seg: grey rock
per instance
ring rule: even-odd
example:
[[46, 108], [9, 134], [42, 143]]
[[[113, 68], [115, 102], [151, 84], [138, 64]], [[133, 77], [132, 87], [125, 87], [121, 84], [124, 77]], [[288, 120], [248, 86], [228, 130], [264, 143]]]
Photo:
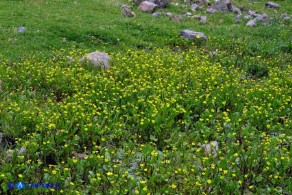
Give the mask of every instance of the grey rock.
[[195, 42], [204, 40], [203, 41], [203, 42], [207, 42], [207, 38], [205, 34], [201, 32], [197, 32], [189, 30], [182, 30], [179, 34], [178, 36], [182, 36], [184, 39], [193, 41]]
[[[164, 8], [171, 2], [168, 0], [147, 0], [150, 2], [155, 4], [160, 8]], [[145, 0], [133, 0], [133, 4], [134, 3], [138, 5], [139, 5]]]
[[169, 18], [173, 21], [178, 22], [182, 22], [183, 18], [181, 15], [173, 15]]
[[232, 4], [229, 2], [227, 3], [219, 1], [217, 1], [212, 5], [212, 9], [213, 8], [218, 11], [225, 11], [225, 12], [229, 11], [229, 10], [228, 6]]
[[86, 60], [87, 61], [93, 66], [97, 68], [98, 67], [104, 68], [106, 69], [110, 68], [110, 58], [107, 54], [100, 52], [94, 52], [90, 53], [79, 60], [82, 62]]
[[257, 17], [259, 15], [255, 13], [257, 12], [250, 10], [249, 9], [248, 14], [254, 17]]
[[204, 150], [204, 154], [207, 156], [212, 155], [214, 157], [216, 157], [218, 155], [219, 147], [219, 143], [216, 141], [212, 141], [208, 144], [203, 144], [202, 146]]
[[152, 0], [152, 2], [156, 4], [159, 8], [163, 8], [167, 7], [167, 5], [171, 2], [168, 0]]
[[17, 30], [18, 33], [25, 33], [26, 32], [26, 28], [24, 27], [19, 27]]
[[251, 27], [256, 26], [257, 22], [254, 18], [253, 20], [248, 21], [246, 25], [247, 27]]
[[217, 10], [211, 7], [208, 7], [206, 11], [206, 13], [211, 14], [213, 14], [217, 12]]
[[159, 12], [155, 12], [151, 15], [155, 17], [160, 17], [161, 15], [161, 13]]
[[245, 15], [243, 18], [247, 20], [252, 18], [252, 16], [250, 15]]
[[241, 15], [242, 12], [241, 11], [239, 8], [233, 5], [232, 6], [232, 7], [230, 11], [239, 15]]
[[269, 8], [279, 9], [280, 7], [277, 3], [271, 2], [267, 2], [266, 1], [265, 6]]
[[174, 16], [173, 15], [171, 12], [167, 12], [166, 14], [165, 12], [165, 16], [170, 17]]
[[129, 17], [135, 17], [135, 13], [132, 11], [131, 7], [130, 7], [126, 5], [122, 5], [122, 14]]
[[201, 16], [200, 22], [203, 23], [207, 23], [207, 16]]
[[192, 17], [192, 13], [188, 12], [186, 12], [186, 16], [190, 17], [191, 15]]
[[153, 13], [157, 7], [157, 5], [149, 1], [144, 1], [142, 2], [141, 2], [138, 8], [138, 10], [146, 13]]
[[194, 11], [201, 9], [199, 8], [201, 7], [197, 4], [193, 4], [191, 7], [191, 10]]
[[204, 16], [196, 15], [191, 18], [197, 20], [201, 23], [207, 23], [207, 16]]
[[209, 0], [195, 0], [194, 2], [199, 5], [209, 4]]
[[282, 14], [280, 18], [281, 18], [281, 23], [288, 22], [288, 21], [292, 21], [292, 15], [287, 15], [289, 14], [285, 13], [283, 14]]
[[241, 19], [241, 15], [237, 15], [234, 19], [235, 22], [238, 23], [239, 23]]
[[253, 20], [257, 20], [255, 21], [263, 23], [268, 24], [270, 22], [268, 17], [267, 14], [263, 13], [265, 14], [260, 14]]

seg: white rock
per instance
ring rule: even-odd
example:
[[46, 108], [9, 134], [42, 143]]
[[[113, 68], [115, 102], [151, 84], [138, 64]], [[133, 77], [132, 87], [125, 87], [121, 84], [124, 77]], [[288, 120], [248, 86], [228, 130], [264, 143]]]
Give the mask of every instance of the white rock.
[[83, 61], [87, 60], [91, 65], [97, 68], [98, 67], [104, 68], [106, 69], [110, 68], [110, 58], [107, 54], [100, 52], [94, 52], [90, 53], [79, 60]]

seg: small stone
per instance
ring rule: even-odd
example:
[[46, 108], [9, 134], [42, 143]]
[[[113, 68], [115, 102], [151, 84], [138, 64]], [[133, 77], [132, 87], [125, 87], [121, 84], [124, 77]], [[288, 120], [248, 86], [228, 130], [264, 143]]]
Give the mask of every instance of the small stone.
[[173, 14], [171, 12], [167, 12], [166, 14], [165, 12], [165, 16], [170, 17], [172, 17]]
[[267, 24], [269, 23], [269, 19], [267, 15], [268, 14], [263, 13], [265, 14], [259, 14], [254, 20], [258, 21], [256, 22], [261, 22]]
[[246, 25], [248, 27], [256, 26], [257, 22], [254, 18], [253, 20], [248, 21]]
[[211, 14], [213, 14], [217, 12], [217, 10], [213, 8], [209, 7], [208, 9], [207, 7], [206, 13]]
[[201, 146], [204, 148], [204, 153], [206, 156], [213, 155], [211, 156], [216, 157], [218, 154], [219, 149], [219, 145], [217, 141], [213, 141], [208, 144], [205, 144]]
[[151, 15], [154, 17], [160, 17], [161, 15], [161, 13], [159, 12], [155, 12]]
[[192, 12], [193, 11], [199, 10], [200, 6], [197, 4], [193, 4], [191, 8]]
[[73, 154], [76, 158], [81, 159], [85, 159], [88, 155], [82, 153], [78, 153], [74, 152]]
[[129, 17], [135, 17], [135, 13], [132, 11], [131, 7], [130, 7], [126, 5], [122, 5], [122, 14]]
[[200, 21], [202, 23], [207, 23], [207, 16], [201, 16]]
[[255, 13], [257, 12], [250, 10], [249, 9], [248, 14], [254, 17], [257, 17], [258, 14]]
[[234, 19], [235, 22], [238, 23], [240, 22], [241, 16], [242, 15], [237, 15]]
[[280, 7], [277, 3], [271, 2], [267, 2], [265, 3], [266, 7], [270, 8], [279, 9]]
[[250, 15], [245, 15], [243, 18], [247, 20], [252, 18], [252, 16]]
[[207, 17], [205, 16], [196, 15], [192, 17], [192, 19], [196, 19], [197, 20], [201, 23], [207, 23]]
[[171, 20], [177, 22], [182, 22], [183, 18], [181, 15], [174, 15], [170, 17]]
[[26, 28], [24, 27], [19, 27], [17, 30], [18, 33], [25, 33], [26, 32]]
[[187, 17], [188, 16], [192, 16], [192, 13], [188, 12], [186, 12]]

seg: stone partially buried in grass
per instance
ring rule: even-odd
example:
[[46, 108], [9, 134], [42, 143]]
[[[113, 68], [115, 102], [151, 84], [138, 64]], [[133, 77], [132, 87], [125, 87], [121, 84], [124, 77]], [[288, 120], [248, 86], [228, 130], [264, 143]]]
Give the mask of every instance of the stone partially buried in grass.
[[205, 43], [207, 42], [207, 37], [204, 33], [200, 32], [197, 32], [189, 30], [182, 30], [179, 34], [178, 36], [180, 36], [187, 40], [190, 40], [196, 43], [202, 42]]
[[92, 52], [80, 59], [81, 62], [88, 61], [92, 66], [97, 68], [99, 67], [107, 69], [110, 68], [110, 57], [106, 54], [102, 52]]

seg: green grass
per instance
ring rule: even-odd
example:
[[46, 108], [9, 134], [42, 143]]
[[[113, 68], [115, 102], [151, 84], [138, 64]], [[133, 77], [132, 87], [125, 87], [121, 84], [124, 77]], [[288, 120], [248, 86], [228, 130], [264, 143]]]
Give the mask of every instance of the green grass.
[[[177, 23], [164, 16], [157, 18], [136, 11], [136, 18], [127, 18], [121, 15], [121, 9], [112, 1], [90, 0], [23, 1], [0, 1], [0, 24], [0, 130], [5, 136], [0, 146], [0, 193], [10, 193], [7, 184], [11, 182], [39, 183], [43, 182], [60, 183], [61, 189], [25, 189], [19, 192], [15, 189], [12, 193], [34, 194], [43, 193], [85, 194], [223, 194], [288, 194], [292, 193], [291, 166], [292, 147], [291, 92], [292, 83], [291, 54], [292, 38], [291, 23], [280, 24], [279, 18], [282, 13], [292, 14], [289, 1], [276, 1], [282, 6], [280, 10], [267, 9], [264, 5], [265, 1], [236, 1], [235, 5], [248, 7], [260, 13], [266, 12], [270, 16], [274, 14], [275, 19], [268, 25], [261, 25], [251, 28], [245, 27], [246, 21], [234, 24], [235, 13], [218, 13], [208, 16], [208, 24], [200, 24], [196, 21], [185, 17], [182, 23]], [[96, 69], [79, 61], [84, 54], [97, 50], [110, 53], [112, 66], [109, 70]], [[183, 28], [204, 32], [208, 37], [207, 45], [195, 45], [176, 36]], [[204, 153], [203, 145], [216, 140], [219, 144], [218, 156]], [[189, 11], [189, 8], [177, 7], [171, 4], [167, 9], [158, 11], [179, 13]], [[15, 33], [19, 26], [25, 26], [28, 31], [23, 34]], [[25, 153], [17, 152], [22, 147], [27, 148]], [[73, 57], [73, 62], [69, 63], [68, 56]], [[209, 55], [217, 50], [219, 54]], [[202, 9], [198, 14], [205, 14]]]

